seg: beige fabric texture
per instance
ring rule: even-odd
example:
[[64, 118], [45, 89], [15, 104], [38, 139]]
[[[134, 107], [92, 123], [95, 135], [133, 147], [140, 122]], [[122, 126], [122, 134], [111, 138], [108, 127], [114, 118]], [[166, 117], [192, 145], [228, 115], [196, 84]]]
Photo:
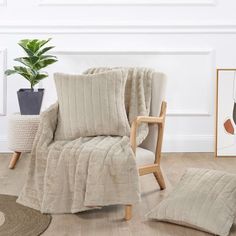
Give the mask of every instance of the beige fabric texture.
[[[147, 68], [135, 67], [116, 67], [112, 68], [104, 67], [98, 68], [91, 68], [84, 72], [84, 74], [94, 74], [111, 71], [122, 70], [127, 72], [128, 74], [127, 80], [125, 88], [125, 106], [130, 126], [131, 126], [132, 122], [138, 115], [143, 116], [148, 116], [150, 113], [150, 109], [152, 89], [152, 82], [155, 71], [151, 69]], [[142, 124], [139, 128], [137, 136], [137, 145], [139, 145], [143, 142], [147, 135], [149, 131], [147, 124]]]
[[[165, 97], [167, 82], [167, 78], [165, 74], [158, 72], [154, 72], [152, 77], [151, 94], [152, 94], [151, 99], [151, 103], [150, 116], [159, 116], [160, 114], [162, 102], [165, 101]], [[149, 125], [149, 132], [147, 136], [140, 146], [145, 149], [147, 149], [155, 153], [158, 134], [158, 127], [155, 125]]]
[[[55, 104], [46, 111], [42, 113], [39, 128], [34, 141], [27, 180], [17, 202], [41, 211], [45, 213], [73, 213], [87, 210], [102, 206], [118, 204], [135, 204], [140, 200], [139, 181], [138, 172], [133, 152], [130, 145], [129, 137], [125, 136], [118, 136], [114, 137], [108, 136], [86, 137], [81, 137], [74, 140], [62, 140], [54, 141], [54, 135], [58, 122], [58, 113], [59, 105]], [[143, 94], [137, 93], [132, 93], [132, 101], [134, 101], [136, 107], [136, 100], [140, 101], [138, 106], [142, 106], [145, 110], [150, 108], [143, 106], [151, 94], [147, 94], [147, 99]], [[144, 76], [136, 82], [141, 87], [150, 82], [148, 76]], [[145, 135], [140, 137], [145, 140]], [[143, 111], [140, 107], [137, 111]]]
[[135, 158], [137, 166], [140, 167], [144, 165], [151, 165], [149, 164], [154, 163], [155, 159], [155, 154], [152, 152], [146, 149], [140, 148], [142, 147], [137, 147], [136, 150]]
[[38, 115], [22, 115], [18, 113], [17, 113], [10, 115], [8, 119], [8, 145], [9, 149], [13, 151], [24, 152], [30, 152], [32, 148], [33, 143], [38, 127], [40, 120], [40, 116]]
[[149, 218], [178, 224], [194, 228], [214, 234], [222, 236], [227, 236], [234, 221], [236, 213], [236, 175], [214, 170], [189, 168], [181, 179], [177, 186], [172, 193], [147, 215]]
[[74, 75], [58, 73], [54, 73], [54, 78], [57, 92], [59, 105], [58, 126], [55, 135], [55, 140], [72, 140], [76, 138], [102, 135], [125, 136], [129, 136], [130, 128], [128, 121], [124, 104], [124, 95], [127, 73], [121, 70], [116, 70], [105, 73], [101, 73], [94, 75]]
[[102, 136], [92, 137], [84, 137], [71, 141], [57, 141], [53, 142], [53, 137], [57, 122], [58, 105], [55, 105], [47, 111], [43, 113], [39, 128], [33, 147], [27, 180], [25, 185], [17, 201], [17, 202], [45, 213], [74, 213], [92, 209], [92, 206], [103, 206], [117, 204], [134, 204], [138, 202], [140, 198], [139, 193], [139, 185], [137, 168], [132, 150], [129, 143], [129, 139], [127, 136], [121, 137]]

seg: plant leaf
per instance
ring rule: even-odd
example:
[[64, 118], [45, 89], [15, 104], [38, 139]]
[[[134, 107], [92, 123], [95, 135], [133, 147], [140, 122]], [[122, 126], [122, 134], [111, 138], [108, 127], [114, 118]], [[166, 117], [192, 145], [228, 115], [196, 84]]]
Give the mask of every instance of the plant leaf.
[[42, 73], [36, 74], [38, 75], [34, 78], [39, 81], [49, 76], [48, 75], [46, 72]]
[[31, 81], [32, 77], [33, 77], [33, 73], [31, 69], [24, 67], [18, 66], [14, 66], [14, 68], [16, 72], [17, 73], [19, 74], [28, 80]]
[[37, 84], [43, 79], [49, 76], [48, 75], [46, 72], [41, 72], [43, 73], [38, 73], [34, 78], [32, 81], [32, 86], [35, 86]]
[[42, 47], [49, 42], [52, 38], [48, 38], [47, 40], [43, 40], [39, 41], [39, 47], [41, 48]]
[[38, 57], [41, 59], [53, 58], [57, 59], [57, 57], [52, 55], [42, 55]]
[[27, 46], [30, 41], [31, 40], [25, 39], [22, 40], [17, 44], [20, 45], [30, 58], [30, 56], [34, 56], [34, 53], [27, 47], [29, 46]]
[[18, 44], [21, 46], [26, 47], [26, 46], [30, 40], [28, 39], [24, 39], [20, 40]]
[[15, 70], [11, 70], [9, 69], [5, 71], [5, 75], [9, 76], [10, 75], [17, 73]]
[[31, 57], [22, 57], [14, 59], [14, 60], [19, 62], [33, 69], [34, 68], [34, 64], [37, 63], [38, 59], [39, 61], [39, 57], [33, 56]]
[[52, 58], [48, 59], [40, 60], [34, 65], [37, 70], [39, 70], [48, 66], [49, 65], [54, 63], [57, 62], [57, 59]]
[[46, 47], [42, 49], [42, 50], [37, 53], [37, 56], [41, 56], [42, 55], [46, 52], [54, 48], [56, 46], [49, 46], [51, 47]]
[[31, 52], [33, 52], [34, 55], [39, 49], [40, 48], [39, 43], [40, 41], [37, 39], [32, 39], [34, 40], [30, 40], [26, 46]]

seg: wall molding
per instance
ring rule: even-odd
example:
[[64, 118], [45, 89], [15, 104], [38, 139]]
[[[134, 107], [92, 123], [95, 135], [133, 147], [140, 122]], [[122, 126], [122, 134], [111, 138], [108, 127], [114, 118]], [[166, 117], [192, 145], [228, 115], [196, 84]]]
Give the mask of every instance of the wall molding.
[[179, 110], [167, 109], [167, 116], [186, 116], [190, 117], [195, 116], [199, 116], [203, 117], [207, 116], [211, 116], [211, 114], [210, 110], [186, 110], [188, 109], [183, 110]]
[[193, 1], [185, 0], [115, 0], [111, 2], [111, 0], [98, 0], [100, 1], [92, 0], [39, 0], [38, 6], [82, 6], [80, 5], [96, 6], [103, 5], [101, 6], [123, 5], [128, 6], [126, 5], [140, 6], [138, 5], [144, 6], [142, 5], [167, 6], [214, 6], [217, 4], [216, 0], [191, 0]]
[[20, 24], [17, 22], [9, 24], [0, 23], [0, 34], [41, 34], [81, 34], [236, 34], [236, 23], [230, 23], [220, 24], [216, 23], [208, 24], [153, 24], [152, 22], [148, 23], [132, 24], [128, 23], [116, 24], [118, 23], [110, 24], [101, 23], [97, 24], [91, 24], [87, 23], [81, 24], [62, 24], [48, 25], [47, 23], [38, 25]]
[[0, 55], [2, 63], [1, 65], [0, 63], [0, 74], [2, 78], [0, 79], [0, 83], [2, 83], [1, 87], [2, 87], [1, 91], [0, 92], [0, 101], [2, 104], [2, 108], [0, 108], [0, 116], [5, 116], [6, 114], [6, 109], [7, 103], [6, 105], [7, 95], [7, 86], [6, 75], [5, 77], [4, 73], [7, 68], [7, 50], [5, 49], [0, 49]]
[[0, 7], [6, 7], [7, 5], [7, 0], [0, 0]]
[[[212, 64], [212, 69], [214, 65], [214, 50], [210, 49], [157, 49], [155, 50], [148, 50], [142, 51], [144, 50], [126, 51], [80, 51], [72, 50], [74, 51], [67, 50], [53, 51], [53, 54], [58, 55], [207, 55], [211, 56]], [[168, 110], [167, 115], [170, 116], [211, 116], [211, 106], [209, 101], [208, 110], [187, 110], [189, 109], [174, 110], [172, 109]], [[0, 116], [6, 115], [6, 93], [7, 89], [6, 76], [4, 76], [3, 80], [0, 81], [3, 83], [2, 90], [0, 93], [0, 101], [2, 100], [2, 104], [3, 109], [0, 110]], [[7, 54], [7, 49], [0, 49], [0, 55], [3, 62], [0, 66], [2, 72], [0, 73], [4, 74], [4, 72], [7, 68], [6, 62]]]
[[[214, 61], [215, 53], [214, 55], [214, 50], [210, 48], [206, 48], [202, 49], [166, 49], [144, 50], [122, 51], [110, 50], [112, 51], [95, 51], [71, 50], [56, 50], [51, 52], [55, 55], [132, 55], [185, 55], [209, 55], [211, 58], [212, 65], [210, 69], [212, 74], [213, 73]], [[211, 108], [211, 100], [207, 101], [208, 105], [208, 109], [198, 110], [190, 109], [192, 110], [186, 109], [177, 110], [169, 109], [167, 111], [167, 116], [179, 116], [183, 117], [194, 116], [201, 116], [203, 117], [212, 115]]]
[[78, 50], [66, 50], [68, 49], [56, 50], [52, 51], [53, 54], [58, 55], [141, 55], [191, 55], [208, 55], [213, 54], [214, 50], [210, 48], [188, 49], [175, 49], [171, 48], [169, 49], [161, 48], [163, 49], [143, 50], [106, 50]]

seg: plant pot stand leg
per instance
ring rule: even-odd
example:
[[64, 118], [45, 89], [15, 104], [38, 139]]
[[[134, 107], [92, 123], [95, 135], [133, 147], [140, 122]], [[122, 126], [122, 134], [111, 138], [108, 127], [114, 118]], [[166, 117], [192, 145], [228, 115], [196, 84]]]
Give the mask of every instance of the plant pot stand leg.
[[14, 169], [15, 166], [19, 158], [20, 158], [21, 152], [14, 152], [11, 158], [9, 166], [9, 169]]

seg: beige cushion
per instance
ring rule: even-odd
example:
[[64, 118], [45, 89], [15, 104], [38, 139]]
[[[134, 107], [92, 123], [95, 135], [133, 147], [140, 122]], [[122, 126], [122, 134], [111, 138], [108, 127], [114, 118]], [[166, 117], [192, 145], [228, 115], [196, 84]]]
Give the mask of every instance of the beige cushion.
[[57, 73], [54, 76], [58, 98], [59, 106], [58, 124], [55, 135], [55, 140], [71, 140], [80, 137], [88, 136], [109, 135], [128, 136], [130, 132], [130, 128], [125, 110], [124, 97], [125, 85], [128, 74], [121, 70], [107, 72], [93, 75], [73, 75]]
[[164, 200], [153, 210], [148, 215], [149, 218], [178, 224], [195, 228], [218, 235], [224, 236], [228, 235], [236, 214], [236, 175], [214, 170], [200, 169], [188, 169], [177, 186], [169, 196], [168, 198]]
[[153, 164], [155, 159], [155, 154], [152, 152], [148, 150], [138, 147], [136, 150], [136, 162], [138, 167], [143, 166], [141, 165], [146, 165]]

